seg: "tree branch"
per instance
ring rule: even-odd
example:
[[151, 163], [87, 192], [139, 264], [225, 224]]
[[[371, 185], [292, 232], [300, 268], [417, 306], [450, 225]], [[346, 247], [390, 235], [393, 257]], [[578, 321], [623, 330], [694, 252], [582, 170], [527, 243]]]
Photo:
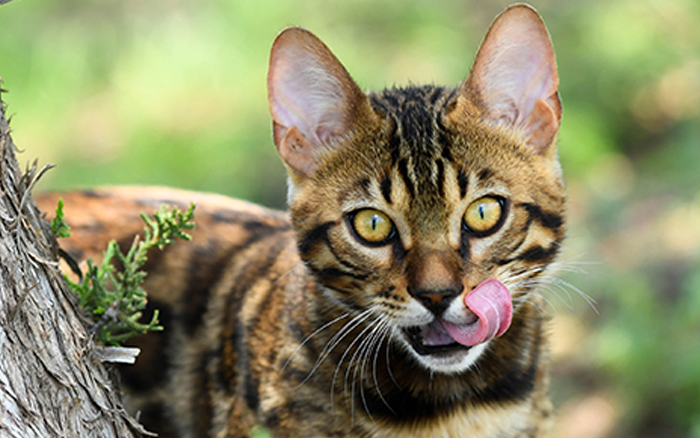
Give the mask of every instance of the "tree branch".
[[38, 172], [36, 162], [22, 175], [15, 157], [16, 148], [12, 140], [0, 91], [0, 256], [0, 366], [0, 436], [12, 438], [22, 438], [60, 436], [97, 437], [136, 437], [148, 434], [124, 409], [110, 372], [101, 361], [105, 358], [103, 350], [97, 351], [84, 319], [77, 308], [76, 300], [58, 269], [56, 244], [48, 225], [43, 219], [29, 192], [46, 168]]

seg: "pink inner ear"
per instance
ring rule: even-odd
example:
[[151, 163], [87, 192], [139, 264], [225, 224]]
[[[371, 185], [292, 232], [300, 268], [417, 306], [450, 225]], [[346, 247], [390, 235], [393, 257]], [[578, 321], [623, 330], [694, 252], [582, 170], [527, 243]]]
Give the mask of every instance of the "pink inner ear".
[[274, 122], [286, 128], [296, 126], [302, 134], [313, 144], [320, 146], [331, 141], [333, 136], [342, 135], [348, 128], [348, 116], [354, 99], [361, 93], [340, 63], [322, 42], [309, 32], [299, 28], [289, 28], [281, 33], [273, 45], [268, 76], [268, 83], [270, 107]]
[[[275, 143], [282, 157], [290, 168], [298, 172], [299, 176], [308, 175], [314, 170], [323, 154], [337, 145], [336, 138], [344, 135], [358, 122], [358, 118], [368, 115], [362, 112], [367, 105], [366, 98], [341, 64], [324, 44], [310, 32], [300, 28], [288, 28], [281, 32], [273, 44], [268, 75], [269, 104], [274, 123]], [[287, 133], [293, 127], [299, 131], [287, 139]]]
[[303, 51], [298, 47], [280, 49], [289, 53], [281, 53], [278, 61], [271, 66], [270, 77], [270, 103], [273, 119], [279, 124], [288, 128], [294, 126], [313, 143], [320, 143], [327, 139], [320, 139], [318, 134], [326, 134], [338, 130], [343, 124], [343, 118], [342, 107], [344, 102], [339, 81], [323, 69], [315, 54]]
[[313, 146], [309, 140], [300, 133], [296, 126], [293, 126], [286, 130], [281, 139], [278, 140], [278, 151], [283, 160], [293, 167], [297, 171], [305, 175], [309, 175], [315, 169], [315, 156]]
[[[541, 130], [542, 126], [554, 127], [555, 133], [560, 117], [560, 108], [557, 94], [558, 78], [554, 54], [549, 36], [539, 15], [530, 7], [523, 5], [517, 5], [508, 9], [495, 20], [480, 49], [467, 84], [482, 101], [490, 118], [494, 120], [506, 120], [509, 124], [523, 128], [531, 146], [542, 147], [542, 144], [552, 140], [551, 129]], [[550, 108], [548, 112], [536, 107], [536, 102], [541, 101]], [[544, 132], [547, 138], [541, 137]]]
[[540, 99], [535, 102], [533, 111], [525, 124], [528, 130], [528, 135], [530, 139], [530, 144], [536, 151], [541, 152], [545, 150], [549, 144], [553, 141], [559, 127], [559, 120], [557, 119], [553, 109], [545, 100]]

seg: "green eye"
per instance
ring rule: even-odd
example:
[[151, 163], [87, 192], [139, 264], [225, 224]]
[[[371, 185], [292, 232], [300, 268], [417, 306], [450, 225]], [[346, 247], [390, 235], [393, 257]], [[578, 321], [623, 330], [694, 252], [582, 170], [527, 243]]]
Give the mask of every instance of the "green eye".
[[356, 234], [363, 240], [371, 244], [379, 244], [383, 243], [393, 236], [394, 226], [392, 222], [387, 215], [377, 210], [371, 209], [366, 209], [356, 212], [351, 218], [351, 224]]
[[469, 230], [477, 234], [485, 234], [495, 229], [500, 223], [503, 216], [503, 201], [497, 198], [488, 196], [479, 199], [473, 202], [468, 206], [464, 216], [464, 223]]

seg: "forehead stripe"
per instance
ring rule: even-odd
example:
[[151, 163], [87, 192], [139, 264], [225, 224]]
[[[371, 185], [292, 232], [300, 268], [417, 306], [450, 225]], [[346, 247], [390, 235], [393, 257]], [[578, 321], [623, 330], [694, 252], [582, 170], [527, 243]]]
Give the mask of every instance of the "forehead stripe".
[[383, 196], [388, 204], [392, 204], [391, 192], [392, 184], [391, 178], [387, 177], [389, 176], [384, 176], [380, 184], [380, 189]]
[[444, 163], [441, 159], [436, 161], [437, 167], [437, 174], [436, 183], [440, 196], [444, 196], [445, 192], [445, 188], [444, 186], [445, 182], [444, 173]]
[[399, 173], [408, 191], [412, 197], [415, 197], [415, 188], [413, 183], [408, 172], [408, 164], [405, 158], [398, 161], [398, 167]]
[[490, 169], [486, 168], [482, 170], [481, 170], [478, 175], [478, 179], [481, 181], [488, 179], [492, 174], [492, 172]]
[[457, 179], [460, 191], [460, 197], [463, 198], [466, 196], [469, 179], [467, 174], [461, 169], [460, 169], [457, 176]]

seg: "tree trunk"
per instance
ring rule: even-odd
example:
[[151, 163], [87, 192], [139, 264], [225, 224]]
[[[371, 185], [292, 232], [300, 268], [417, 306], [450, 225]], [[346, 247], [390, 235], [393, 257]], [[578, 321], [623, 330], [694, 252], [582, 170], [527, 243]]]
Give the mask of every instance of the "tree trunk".
[[22, 176], [17, 162], [0, 90], [0, 258], [0, 437], [16, 438], [47, 437], [140, 437], [145, 431], [123, 408], [120, 396], [109, 371], [99, 358], [99, 352], [78, 309], [77, 302], [58, 269], [55, 241], [46, 222], [34, 202], [30, 191], [42, 172], [37, 172], [36, 163]]

